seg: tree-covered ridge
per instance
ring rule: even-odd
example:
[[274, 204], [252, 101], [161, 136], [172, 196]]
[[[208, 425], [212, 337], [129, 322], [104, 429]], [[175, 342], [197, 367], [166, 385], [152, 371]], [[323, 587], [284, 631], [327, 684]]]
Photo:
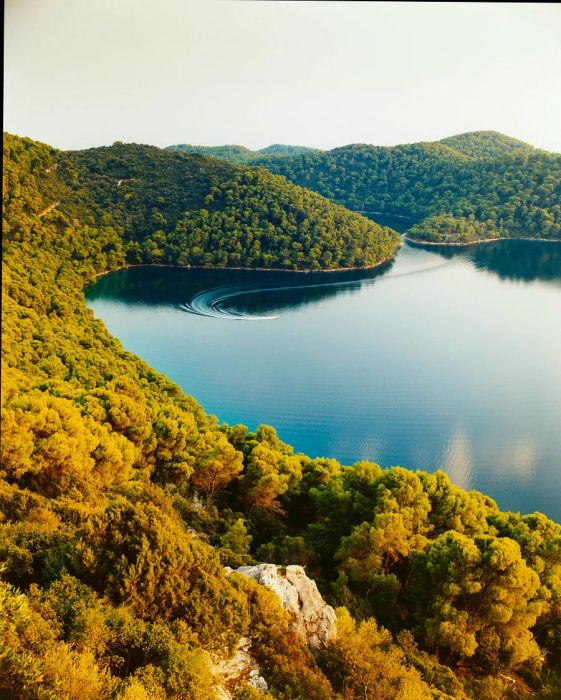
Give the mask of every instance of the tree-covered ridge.
[[389, 228], [377, 226], [365, 218], [353, 216], [344, 208], [332, 204], [316, 194], [282, 181], [265, 171], [246, 171], [240, 172], [232, 179], [212, 188], [205, 200], [205, 208], [184, 214], [170, 233], [159, 230], [144, 240], [139, 249], [139, 261], [215, 266], [324, 270], [329, 269], [373, 266], [390, 257], [399, 243], [399, 236]]
[[312, 152], [318, 152], [321, 150], [310, 147], [281, 144], [274, 144], [258, 150], [256, 153], [262, 155], [270, 156], [287, 155], [299, 155]]
[[[389, 148], [360, 145], [347, 146], [323, 153], [256, 161], [260, 165], [351, 209], [362, 211], [379, 211], [387, 214], [406, 216], [419, 223], [431, 216], [473, 220], [482, 225], [474, 228], [473, 239], [480, 238], [475, 229], [494, 229], [500, 237], [527, 237], [554, 240], [561, 239], [561, 155], [532, 149], [514, 148], [508, 154], [492, 157], [477, 157], [466, 153], [478, 151], [471, 140], [452, 137], [454, 148], [444, 142], [416, 144]], [[466, 154], [456, 149], [461, 145]]]
[[188, 144], [177, 144], [166, 147], [166, 149], [175, 152], [195, 154], [214, 157], [220, 160], [223, 160], [237, 164], [248, 164], [258, 153], [246, 147], [239, 145], [209, 146], [200, 146]]
[[452, 148], [465, 155], [477, 158], [495, 158], [519, 152], [528, 152], [537, 150], [532, 146], [518, 139], [493, 131], [476, 131], [461, 134], [441, 139], [439, 142]]
[[178, 144], [166, 147], [168, 150], [210, 156], [223, 160], [238, 164], [250, 164], [257, 159], [266, 156], [293, 156], [311, 152], [319, 152], [318, 149], [302, 146], [297, 146], [282, 144], [273, 144], [264, 148], [255, 151], [243, 146], [237, 145], [211, 146], [199, 146], [188, 144]]
[[[346, 467], [331, 459], [310, 459], [281, 442], [271, 427], [220, 426], [190, 397], [121, 346], [84, 306], [81, 288], [99, 272], [114, 269], [126, 260], [123, 227], [100, 221], [95, 210], [87, 222], [83, 198], [67, 212], [62, 205], [39, 217], [52, 194], [62, 198], [69, 186], [61, 176], [60, 154], [45, 145], [7, 136], [4, 155], [3, 355], [2, 428], [0, 490], [0, 693], [1, 697], [138, 700], [155, 699], [208, 700], [218, 697], [210, 659], [230, 654], [241, 636], [247, 636], [269, 686], [268, 695], [243, 684], [230, 689], [235, 698], [337, 699], [557, 697], [561, 684], [555, 673], [561, 659], [561, 527], [544, 516], [501, 513], [490, 498], [454, 487], [445, 474], [414, 473], [398, 467], [385, 470], [367, 461]], [[315, 655], [296, 637], [274, 594], [237, 575], [225, 576], [224, 565], [235, 567], [256, 561], [305, 564], [330, 603], [338, 606], [339, 638]]]
[[[473, 131], [447, 137], [436, 142], [425, 142], [440, 144], [450, 147], [458, 153], [475, 158], [495, 158], [522, 152], [528, 152], [540, 150], [523, 141], [494, 131]], [[209, 156], [239, 164], [250, 164], [264, 156], [285, 156], [290, 157], [314, 153], [330, 153], [321, 149], [309, 147], [280, 144], [274, 144], [256, 151], [240, 145], [208, 146], [199, 146], [188, 144], [176, 144], [166, 148], [178, 152], [194, 153]], [[350, 148], [353, 144], [342, 147]]]
[[328, 269], [372, 266], [391, 256], [400, 243], [398, 234], [330, 202], [315, 193], [304, 190], [265, 170], [245, 168], [201, 156], [170, 152], [147, 146], [116, 144], [108, 148], [101, 148], [66, 154], [64, 158], [66, 165], [58, 169], [73, 194], [62, 198], [69, 211], [96, 210], [98, 222], [109, 220], [123, 229], [127, 261], [134, 263], [165, 263], [169, 264], [296, 269]]

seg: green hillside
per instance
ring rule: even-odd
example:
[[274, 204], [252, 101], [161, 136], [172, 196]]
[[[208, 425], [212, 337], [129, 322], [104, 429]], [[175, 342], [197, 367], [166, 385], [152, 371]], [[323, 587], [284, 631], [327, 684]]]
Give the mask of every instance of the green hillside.
[[111, 147], [64, 154], [57, 172], [67, 188], [67, 193], [60, 196], [62, 208], [87, 218], [95, 210], [95, 222], [100, 223], [109, 217], [112, 224], [123, 228], [127, 260], [132, 263], [153, 263], [289, 269], [328, 269], [372, 266], [390, 257], [399, 245], [399, 236], [394, 232], [331, 203], [315, 193], [306, 191], [263, 169], [248, 169], [214, 159], [132, 144], [116, 144]]
[[520, 140], [502, 134], [494, 131], [475, 131], [461, 134], [445, 138], [438, 142], [448, 146], [464, 154], [477, 158], [495, 158], [521, 152], [529, 152], [537, 150], [530, 145]]
[[358, 144], [335, 149], [329, 152], [254, 161], [299, 185], [316, 191], [335, 202], [358, 211], [379, 211], [391, 215], [407, 216], [419, 224], [408, 233], [414, 238], [437, 242], [471, 241], [500, 237], [525, 237], [552, 240], [561, 239], [561, 155], [540, 151], [520, 142], [493, 132], [475, 132], [454, 137], [435, 143], [422, 143], [388, 148]]
[[[455, 488], [444, 473], [412, 472], [399, 467], [384, 470], [368, 461], [345, 467], [330, 459], [310, 459], [280, 441], [271, 427], [220, 426], [192, 398], [123, 347], [85, 307], [82, 290], [99, 273], [115, 270], [153, 238], [152, 225], [175, 231], [185, 202], [195, 208], [206, 191], [206, 178], [232, 190], [250, 188], [259, 220], [261, 190], [269, 183], [270, 216], [293, 210], [293, 187], [270, 175], [253, 174], [206, 159], [123, 145], [68, 155], [27, 139], [5, 135], [3, 195], [3, 294], [2, 425], [0, 491], [0, 698], [83, 700], [218, 700], [212, 661], [230, 656], [243, 635], [247, 639], [270, 689], [264, 693], [242, 682], [229, 689], [236, 700], [419, 699], [555, 698], [561, 690], [561, 527], [538, 513], [526, 516], [501, 512], [488, 496]], [[296, 634], [272, 591], [224, 569], [258, 561], [304, 564], [338, 614], [338, 639], [313, 653]], [[311, 194], [321, 212], [338, 211]], [[230, 216], [246, 216], [237, 201]], [[155, 208], [155, 221], [142, 219]]]
[[316, 152], [320, 152], [319, 149], [310, 148], [310, 147], [279, 144], [273, 144], [269, 146], [259, 150], [255, 153], [258, 155], [274, 156], [283, 155], [290, 156], [301, 155], [305, 153]]
[[168, 146], [166, 150], [174, 152], [196, 154], [215, 157], [219, 159], [238, 164], [244, 164], [248, 163], [256, 156], [256, 152], [250, 149], [240, 145], [208, 146], [199, 146], [188, 144], [179, 144]]
[[205, 155], [238, 164], [250, 164], [255, 160], [264, 156], [293, 156], [313, 152], [320, 152], [316, 149], [302, 146], [296, 146], [281, 144], [273, 144], [262, 149], [254, 151], [243, 146], [235, 145], [228, 145], [211, 147], [207, 146], [197, 146], [189, 144], [178, 144], [167, 147], [167, 149], [176, 152], [181, 152]]

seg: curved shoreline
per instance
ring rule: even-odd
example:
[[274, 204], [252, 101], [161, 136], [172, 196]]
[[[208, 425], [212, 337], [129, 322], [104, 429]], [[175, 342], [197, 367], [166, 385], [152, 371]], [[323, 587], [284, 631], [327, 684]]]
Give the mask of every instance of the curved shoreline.
[[[392, 254], [375, 264], [362, 267], [344, 267], [325, 269], [294, 269], [266, 267], [220, 266], [190, 265], [180, 265], [156, 263], [145, 263], [129, 264], [95, 274], [95, 279], [126, 269], [145, 267], [157, 267], [175, 269], [196, 270], [224, 270], [293, 273], [302, 273], [300, 274], [348, 272], [374, 269], [383, 265], [392, 259], [403, 245], [402, 241]], [[503, 237], [484, 239], [466, 242], [438, 242], [415, 239], [405, 233], [401, 235], [401, 240], [416, 245], [455, 247], [462, 247], [498, 241], [527, 241], [551, 243], [561, 243], [561, 239], [549, 239], [526, 237], [521, 238]], [[84, 285], [85, 289], [96, 282], [92, 282]]]
[[460, 247], [473, 245], [482, 243], [486, 243], [498, 241], [516, 241], [514, 240], [552, 243], [561, 243], [561, 239], [550, 239], [526, 237], [500, 237], [463, 242], [442, 242], [428, 241], [411, 238], [407, 234], [403, 234], [403, 239], [413, 244], [439, 246], [455, 246]]
[[[159, 267], [163, 268], [193, 270], [195, 269], [210, 270], [255, 271], [270, 272], [299, 273], [305, 274], [316, 273], [322, 273], [347, 272], [365, 270], [372, 270], [390, 261], [404, 244], [400, 243], [392, 254], [384, 259], [372, 265], [357, 267], [345, 267], [325, 269], [299, 269], [251, 267], [215, 266], [193, 265], [177, 265], [171, 264], [149, 263], [128, 264], [109, 270], [95, 274], [96, 279], [115, 272], [132, 268], [145, 267]], [[84, 285], [87, 287], [94, 283]]]

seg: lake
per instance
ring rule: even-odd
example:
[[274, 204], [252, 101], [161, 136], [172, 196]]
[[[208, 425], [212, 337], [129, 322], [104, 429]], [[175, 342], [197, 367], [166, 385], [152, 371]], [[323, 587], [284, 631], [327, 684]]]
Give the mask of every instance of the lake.
[[418, 246], [406, 242], [393, 261], [376, 270], [321, 274], [135, 267], [108, 275], [86, 290], [87, 304], [129, 351], [133, 351], [197, 398], [206, 410], [229, 424], [242, 423], [253, 429], [262, 422], [274, 426], [281, 438], [309, 456], [330, 456], [348, 465], [360, 459], [430, 471], [443, 468], [460, 487], [480, 490], [496, 499], [502, 509], [526, 512], [541, 511], [561, 522], [561, 244], [518, 241], [502, 241], [461, 248]]

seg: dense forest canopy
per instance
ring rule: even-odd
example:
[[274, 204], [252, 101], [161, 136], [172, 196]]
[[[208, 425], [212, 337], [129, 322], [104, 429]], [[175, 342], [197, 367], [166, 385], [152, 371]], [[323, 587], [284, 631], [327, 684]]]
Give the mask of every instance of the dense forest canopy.
[[498, 133], [482, 131], [457, 135], [440, 141], [388, 147], [354, 144], [328, 151], [252, 159], [251, 164], [262, 166], [353, 210], [409, 217], [413, 224], [408, 237], [433, 242], [469, 242], [503, 237], [536, 238], [551, 240], [561, 240], [561, 155], [539, 150], [523, 142]]
[[438, 142], [448, 146], [455, 150], [466, 155], [481, 158], [494, 158], [512, 154], [518, 152], [529, 152], [538, 150], [532, 146], [520, 140], [502, 134], [494, 131], [477, 131], [460, 134], [442, 139]]
[[110, 216], [112, 224], [123, 227], [127, 261], [133, 263], [152, 263], [288, 269], [328, 269], [372, 266], [390, 257], [401, 242], [398, 234], [323, 198], [263, 169], [251, 169], [192, 154], [174, 153], [153, 147], [130, 144], [115, 144], [109, 147], [64, 154], [58, 173], [67, 186], [67, 192], [57, 197], [68, 210], [85, 211], [84, 216], [95, 210], [97, 223]]
[[234, 144], [221, 146], [199, 146], [188, 144], [178, 144], [167, 147], [167, 150], [174, 152], [188, 153], [214, 157], [220, 160], [223, 160], [237, 164], [244, 164], [248, 163], [259, 154], [255, 151], [243, 146]]
[[[0, 697], [133, 700], [162, 699], [209, 700], [218, 698], [211, 660], [230, 656], [242, 636], [248, 637], [270, 689], [266, 693], [241, 682], [229, 690], [237, 700], [286, 699], [556, 698], [561, 690], [561, 527], [541, 514], [502, 513], [488, 496], [456, 488], [444, 473], [412, 472], [400, 467], [385, 469], [366, 461], [347, 467], [331, 459], [309, 459], [278, 439], [273, 428], [218, 425], [192, 398], [121, 346], [85, 306], [81, 289], [97, 275], [125, 264], [131, 246], [153, 237], [141, 213], [154, 209], [153, 197], [168, 197], [158, 210], [175, 230], [185, 200], [196, 204], [205, 191], [204, 177], [219, 179], [221, 164], [196, 157], [202, 172], [182, 186], [144, 146], [129, 160], [124, 147], [67, 155], [27, 139], [5, 135], [3, 194], [3, 280], [2, 451], [0, 492]], [[274, 593], [237, 574], [226, 575], [224, 566], [236, 567], [258, 561], [305, 565], [338, 615], [338, 638], [314, 654], [297, 635]], [[260, 176], [257, 184], [238, 169], [239, 188], [271, 185], [268, 196], [272, 206], [280, 197], [277, 178]], [[123, 207], [115, 180], [128, 178], [134, 208]], [[246, 217], [237, 203], [230, 216]], [[110, 176], [105, 168], [106, 155], [112, 160]], [[100, 166], [84, 168], [82, 158]]]
[[239, 164], [251, 164], [252, 161], [265, 156], [290, 156], [299, 155], [312, 152], [321, 152], [317, 149], [303, 146], [297, 146], [282, 144], [273, 144], [264, 148], [255, 151], [243, 146], [237, 145], [211, 146], [199, 146], [188, 144], [178, 144], [167, 147], [167, 149], [172, 151], [199, 154], [209, 156]]

